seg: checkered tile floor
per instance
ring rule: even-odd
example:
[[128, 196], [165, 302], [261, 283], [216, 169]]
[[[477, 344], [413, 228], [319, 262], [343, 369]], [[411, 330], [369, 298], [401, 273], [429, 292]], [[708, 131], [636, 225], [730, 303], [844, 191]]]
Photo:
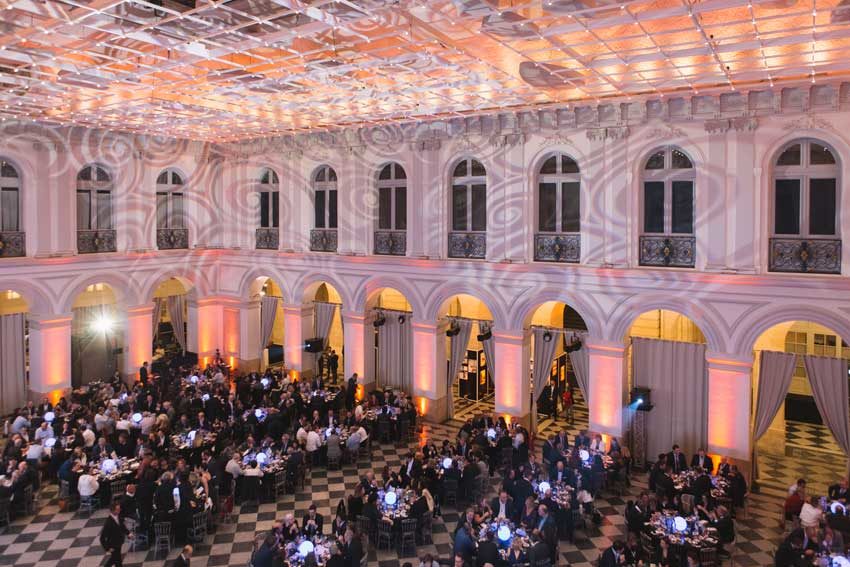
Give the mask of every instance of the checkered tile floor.
[[[47, 487], [41, 494], [37, 515], [17, 520], [0, 538], [0, 565], [14, 565], [18, 567], [95, 567], [103, 561], [103, 553], [96, 540], [107, 513], [103, 509], [90, 518], [59, 512], [54, 487]], [[327, 471], [322, 468], [314, 469], [305, 488], [294, 495], [288, 495], [276, 503], [264, 504], [257, 510], [236, 515], [233, 523], [219, 526], [216, 532], [208, 536], [205, 544], [197, 546], [192, 562], [193, 567], [220, 565], [245, 566], [249, 561], [254, 534], [269, 529], [273, 520], [293, 511], [300, 518], [312, 502], [330, 520], [338, 502], [352, 490], [365, 466], [346, 465], [341, 471]], [[779, 491], [768, 489], [751, 499], [748, 518], [737, 520], [738, 535], [734, 560], [739, 566], [772, 565], [772, 553], [780, 539], [779, 512], [782, 500]], [[596, 505], [605, 517], [601, 526], [577, 533], [576, 544], [561, 543], [562, 566], [590, 567], [601, 551], [626, 533], [623, 511], [626, 500], [646, 488], [646, 475], [636, 473], [628, 495], [597, 499]], [[443, 558], [450, 558], [452, 546], [451, 533], [458, 519], [457, 509], [445, 507], [441, 518], [435, 520], [433, 528], [434, 544], [417, 548], [417, 556], [429, 552]], [[385, 464], [397, 469], [405, 452], [402, 446], [374, 445], [370, 466], [379, 471]], [[377, 550], [369, 548], [369, 564], [381, 567], [397, 567], [405, 560], [394, 550]], [[140, 551], [126, 554], [124, 564], [133, 567], [161, 566], [167, 564], [164, 557], [154, 558], [152, 552]], [[437, 439], [454, 438], [456, 426], [450, 425], [425, 425], [419, 438], [411, 446], [429, 438]], [[586, 409], [583, 416], [577, 411], [574, 425], [567, 428], [572, 431], [586, 422]], [[178, 554], [174, 548], [168, 556], [169, 562]], [[563, 426], [547, 424], [542, 431]], [[493, 481], [494, 488], [500, 480], [496, 476]]]

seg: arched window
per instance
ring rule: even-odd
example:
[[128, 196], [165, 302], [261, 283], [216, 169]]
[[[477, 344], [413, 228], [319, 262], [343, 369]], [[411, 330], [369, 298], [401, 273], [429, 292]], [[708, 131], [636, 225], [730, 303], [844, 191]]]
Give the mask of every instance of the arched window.
[[337, 175], [334, 169], [326, 165], [322, 165], [316, 172], [313, 179], [314, 201], [315, 220], [314, 228], [321, 229], [325, 228], [330, 229], [337, 229]]
[[694, 183], [696, 175], [692, 160], [680, 149], [672, 146], [655, 150], [645, 162], [642, 174], [642, 192], [640, 254], [640, 265], [682, 267], [695, 267], [694, 213], [695, 205]]
[[13, 232], [20, 231], [20, 178], [17, 169], [10, 163], [0, 158], [0, 232]]
[[259, 186], [260, 224], [260, 228], [279, 228], [279, 179], [277, 173], [273, 170], [269, 168], [265, 168], [261, 171]]
[[184, 195], [183, 191], [184, 181], [182, 176], [178, 171], [171, 169], [166, 169], [159, 174], [156, 187], [157, 207], [157, 229], [171, 229], [184, 228]]
[[77, 175], [77, 227], [78, 231], [93, 230], [107, 230], [113, 228], [112, 209], [112, 181], [106, 169], [97, 165], [86, 165]]
[[378, 181], [378, 230], [394, 230], [401, 231], [406, 230], [406, 173], [402, 166], [396, 163], [391, 163], [383, 167], [379, 174]]
[[459, 162], [454, 169], [452, 177], [452, 230], [459, 232], [486, 232], [487, 226], [486, 199], [486, 170], [480, 162], [471, 158], [466, 158]]
[[542, 233], [580, 233], [580, 185], [579, 168], [576, 162], [571, 157], [561, 154], [557, 154], [546, 159], [540, 168], [538, 184], [538, 231]]
[[832, 149], [822, 142], [807, 139], [794, 141], [783, 148], [776, 161], [774, 170], [773, 221], [773, 233], [777, 236], [798, 236], [806, 238], [835, 237], [838, 233], [838, 180], [839, 170], [838, 161]]

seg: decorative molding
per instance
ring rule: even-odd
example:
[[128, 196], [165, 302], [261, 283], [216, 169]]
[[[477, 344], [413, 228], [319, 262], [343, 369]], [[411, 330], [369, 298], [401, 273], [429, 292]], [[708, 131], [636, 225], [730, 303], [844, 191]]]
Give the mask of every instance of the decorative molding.
[[757, 117], [744, 116], [740, 117], [732, 118], [729, 120], [731, 128], [737, 131], [755, 131], [758, 127], [759, 123]]
[[815, 130], [820, 129], [835, 132], [837, 131], [831, 122], [822, 119], [816, 116], [812, 113], [807, 113], [786, 123], [783, 127], [786, 130]]
[[559, 132], [544, 138], [542, 142], [542, 146], [546, 147], [551, 146], [564, 145], [571, 146], [575, 144], [570, 137]]
[[495, 134], [489, 139], [492, 146], [499, 148], [505, 148], [509, 149], [524, 143], [526, 139], [526, 134], [522, 132], [509, 132], [511, 133]]
[[586, 131], [586, 135], [590, 141], [601, 141], [606, 139], [617, 140], [626, 139], [630, 134], [630, 128], [627, 126], [613, 126], [615, 127], [593, 128], [588, 128]]
[[673, 138], [687, 137], [684, 131], [672, 125], [662, 123], [661, 125], [651, 129], [644, 133], [643, 137], [653, 140], [663, 140]]

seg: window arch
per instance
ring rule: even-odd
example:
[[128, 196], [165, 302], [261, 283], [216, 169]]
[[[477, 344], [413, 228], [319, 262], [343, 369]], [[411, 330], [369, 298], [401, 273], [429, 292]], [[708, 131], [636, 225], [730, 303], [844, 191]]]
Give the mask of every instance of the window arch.
[[777, 236], [797, 236], [805, 238], [835, 238], [839, 233], [839, 165], [836, 152], [826, 144], [814, 139], [799, 139], [784, 145], [774, 163], [774, 177], [772, 233]]
[[400, 164], [394, 162], [386, 165], [380, 170], [377, 183], [378, 191], [378, 230], [389, 230], [402, 231], [406, 230], [406, 207], [407, 187], [406, 172]]
[[689, 156], [677, 147], [669, 146], [654, 151], [645, 162], [642, 174], [643, 187], [642, 198], [642, 232], [646, 235], [694, 235], [694, 219], [695, 197], [694, 191], [695, 169]]
[[157, 214], [157, 229], [165, 229], [184, 228], [184, 179], [181, 173], [174, 169], [165, 169], [159, 175], [156, 182]]
[[0, 232], [16, 232], [21, 230], [20, 223], [20, 193], [21, 185], [19, 173], [15, 166], [0, 157]]
[[98, 230], [108, 230], [113, 228], [112, 203], [112, 195], [113, 183], [108, 171], [103, 167], [93, 163], [82, 168], [78, 174], [76, 183], [77, 227], [77, 231]]
[[452, 176], [452, 193], [451, 197], [452, 213], [452, 230], [458, 232], [486, 232], [487, 226], [486, 197], [486, 171], [483, 165], [477, 160], [473, 158], [464, 158], [455, 166]]
[[276, 172], [270, 168], [263, 168], [260, 173], [258, 193], [259, 193], [260, 217], [259, 224], [260, 228], [279, 228], [279, 178]]
[[580, 233], [580, 173], [578, 165], [574, 159], [564, 154], [558, 153], [547, 158], [540, 167], [538, 174], [538, 231], [542, 233]]
[[337, 229], [337, 175], [334, 169], [327, 165], [322, 165], [316, 171], [313, 178], [314, 202], [314, 210], [315, 214], [314, 223], [314, 228], [320, 229], [324, 228], [333, 229]]

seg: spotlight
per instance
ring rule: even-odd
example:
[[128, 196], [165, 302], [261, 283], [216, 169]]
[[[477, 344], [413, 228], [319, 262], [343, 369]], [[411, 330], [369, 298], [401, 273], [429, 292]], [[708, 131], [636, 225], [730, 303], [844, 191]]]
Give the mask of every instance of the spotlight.
[[91, 327], [94, 332], [106, 333], [112, 330], [114, 322], [111, 318], [105, 315], [103, 315], [96, 318], [92, 323]]
[[549, 342], [552, 340], [552, 336], [551, 332], [547, 330], [544, 334], [543, 337], [544, 342]]
[[386, 320], [383, 314], [379, 314], [378, 316], [373, 323], [373, 326], [376, 328], [383, 326], [385, 324]]
[[454, 321], [446, 332], [446, 336], [448, 337], [452, 337], [458, 335], [460, 331], [460, 326], [455, 322]]
[[492, 338], [492, 331], [490, 327], [486, 327], [484, 331], [481, 334], [477, 335], [477, 339], [479, 342], [483, 342]]
[[406, 322], [406, 316], [404, 315], [399, 315], [398, 318], [398, 322], [401, 326], [402, 325]]
[[643, 400], [642, 398], [638, 398], [635, 403], [639, 406], [643, 404]]

